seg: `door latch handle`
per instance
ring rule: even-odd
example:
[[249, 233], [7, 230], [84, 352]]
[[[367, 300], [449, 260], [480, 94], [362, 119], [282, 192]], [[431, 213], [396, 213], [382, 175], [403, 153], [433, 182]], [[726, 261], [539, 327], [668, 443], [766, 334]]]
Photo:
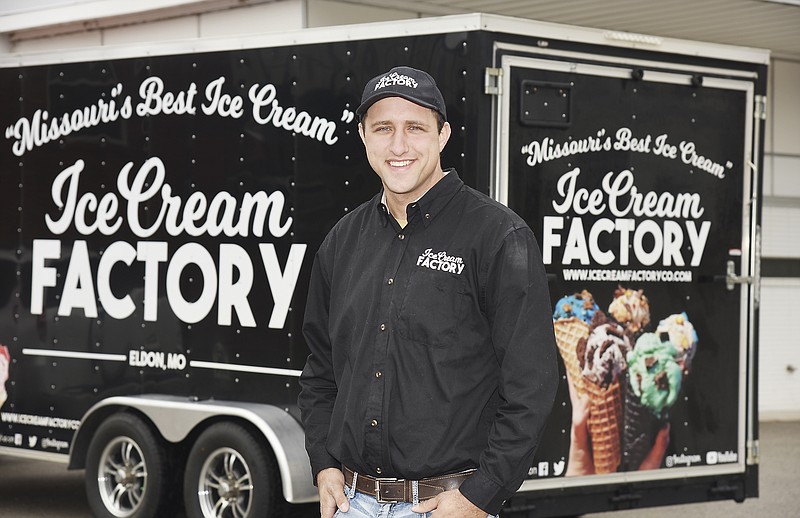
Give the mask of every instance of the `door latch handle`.
[[735, 268], [735, 264], [733, 260], [729, 260], [727, 263], [726, 282], [726, 286], [729, 291], [732, 291], [737, 284], [750, 284], [754, 282], [754, 278], [751, 276], [741, 276], [736, 274]]

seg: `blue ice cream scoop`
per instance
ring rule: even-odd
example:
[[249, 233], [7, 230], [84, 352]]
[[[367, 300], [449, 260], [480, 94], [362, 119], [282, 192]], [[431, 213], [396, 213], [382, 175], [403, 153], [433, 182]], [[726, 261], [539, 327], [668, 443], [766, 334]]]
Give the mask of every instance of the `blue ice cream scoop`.
[[591, 293], [584, 289], [582, 292], [562, 297], [555, 305], [553, 316], [553, 320], [565, 319], [575, 317], [590, 325], [595, 312], [600, 309], [595, 302]]

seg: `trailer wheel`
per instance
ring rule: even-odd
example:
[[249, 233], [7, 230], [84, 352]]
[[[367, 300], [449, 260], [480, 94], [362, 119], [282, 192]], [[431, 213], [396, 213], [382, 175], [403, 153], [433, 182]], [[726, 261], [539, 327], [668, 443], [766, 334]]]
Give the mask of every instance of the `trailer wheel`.
[[148, 518], [168, 512], [167, 502], [169, 493], [168, 488], [170, 482], [168, 454], [163, 442], [139, 417], [125, 413], [120, 413], [111, 416], [100, 425], [90, 443], [87, 454], [86, 473], [86, 492], [91, 509], [97, 518]]
[[287, 505], [279, 488], [279, 480], [276, 462], [260, 441], [244, 427], [230, 422], [221, 422], [211, 426], [200, 435], [191, 450], [186, 467], [184, 479], [184, 503], [187, 518], [240, 518], [281, 517], [286, 513]]

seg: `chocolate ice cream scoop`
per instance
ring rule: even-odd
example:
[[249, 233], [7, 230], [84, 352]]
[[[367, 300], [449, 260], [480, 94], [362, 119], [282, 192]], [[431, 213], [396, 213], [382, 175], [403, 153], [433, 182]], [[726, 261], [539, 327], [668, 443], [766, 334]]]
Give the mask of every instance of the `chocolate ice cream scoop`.
[[593, 327], [587, 339], [578, 345], [578, 353], [581, 360], [582, 374], [588, 380], [602, 387], [607, 387], [623, 373], [627, 367], [626, 356], [632, 349], [632, 344], [629, 337], [622, 326], [615, 322], [608, 320]]

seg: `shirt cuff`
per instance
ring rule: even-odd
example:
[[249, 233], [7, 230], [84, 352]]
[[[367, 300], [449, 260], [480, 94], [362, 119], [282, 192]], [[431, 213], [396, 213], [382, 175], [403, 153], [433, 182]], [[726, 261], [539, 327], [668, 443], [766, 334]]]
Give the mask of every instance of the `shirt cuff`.
[[498, 515], [505, 501], [513, 494], [488, 478], [479, 470], [462, 483], [459, 490], [468, 500], [489, 515]]
[[341, 469], [342, 465], [341, 463], [331, 456], [327, 454], [315, 455], [313, 459], [311, 459], [312, 479], [313, 485], [317, 487], [317, 476], [320, 471], [329, 468], [334, 468]]

